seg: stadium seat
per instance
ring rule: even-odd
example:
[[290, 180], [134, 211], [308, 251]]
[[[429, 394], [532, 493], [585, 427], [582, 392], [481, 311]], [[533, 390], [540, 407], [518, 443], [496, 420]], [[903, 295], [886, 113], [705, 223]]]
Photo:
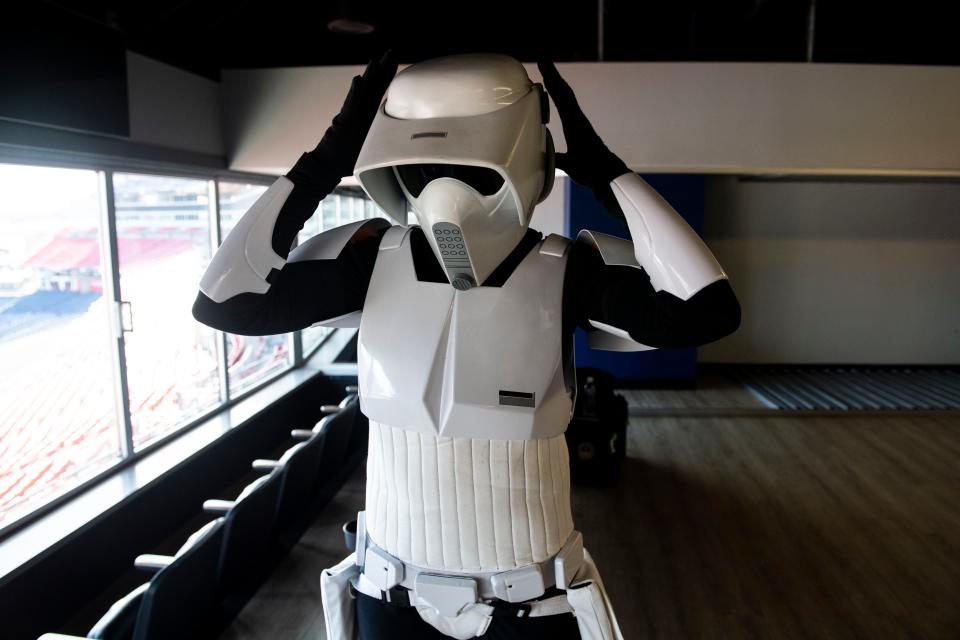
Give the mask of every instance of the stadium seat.
[[217, 576], [224, 528], [224, 518], [218, 518], [192, 534], [174, 556], [142, 555], [136, 559], [135, 566], [147, 570], [158, 570], [144, 594], [137, 618], [133, 640], [168, 640], [172, 638], [187, 638], [192, 636], [192, 630], [215, 608], [219, 593]]
[[[94, 625], [84, 638], [102, 640], [130, 640], [133, 636], [137, 616], [144, 594], [149, 587], [149, 583], [144, 583], [116, 602], [110, 608]], [[52, 633], [48, 633], [41, 636], [40, 640], [76, 640], [79, 636]]]
[[[137, 568], [157, 572], [150, 582], [138, 587], [113, 605], [84, 638], [106, 640], [164, 640], [193, 637], [196, 626], [211, 612], [218, 598], [217, 568], [222, 540], [224, 518], [218, 518], [192, 534], [173, 556], [147, 554], [136, 557], [135, 564]], [[39, 640], [74, 640], [79, 637], [47, 632]]]
[[323, 429], [326, 433], [327, 441], [320, 463], [320, 483], [325, 484], [327, 480], [335, 476], [346, 460], [353, 453], [350, 448], [356, 420], [356, 415], [359, 411], [359, 402], [357, 396], [348, 396], [341, 404], [333, 407], [323, 407], [329, 412], [333, 414], [326, 417], [321, 422], [328, 421]]
[[150, 585], [146, 582], [112, 605], [108, 611], [95, 624], [86, 637], [101, 640], [125, 640], [133, 637], [138, 612], [144, 596]]
[[364, 456], [366, 456], [368, 449], [369, 428], [368, 419], [360, 410], [358, 405], [354, 415], [354, 424], [351, 430], [351, 436], [348, 447], [348, 451], [352, 452], [357, 451], [361, 451]]
[[252, 464], [255, 470], [269, 470], [281, 478], [281, 484], [275, 517], [278, 530], [284, 530], [301, 513], [310, 501], [317, 482], [322, 457], [328, 441], [325, 429], [320, 429], [315, 433], [309, 430], [310, 436], [306, 441], [297, 444], [287, 450], [279, 460], [257, 460]]
[[283, 479], [281, 473], [272, 473], [256, 480], [245, 487], [235, 500], [206, 500], [203, 505], [204, 512], [224, 517], [223, 539], [218, 568], [219, 583], [223, 589], [228, 591], [240, 588], [251, 580], [259, 577], [259, 572], [268, 556]]

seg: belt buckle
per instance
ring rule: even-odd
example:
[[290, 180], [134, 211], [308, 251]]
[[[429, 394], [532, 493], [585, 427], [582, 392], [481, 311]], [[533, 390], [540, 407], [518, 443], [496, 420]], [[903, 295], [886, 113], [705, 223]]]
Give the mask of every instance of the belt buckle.
[[478, 602], [478, 589], [476, 580], [468, 577], [450, 576], [421, 573], [415, 579], [415, 591], [417, 599], [437, 610], [442, 617], [455, 617], [468, 605]]
[[521, 602], [541, 596], [546, 590], [544, 580], [539, 565], [532, 565], [522, 568], [492, 575], [490, 579], [491, 585], [497, 598], [508, 602], [515, 603]]
[[363, 574], [382, 591], [388, 591], [402, 581], [404, 576], [404, 566], [399, 560], [372, 547], [368, 547], [365, 552], [363, 568]]

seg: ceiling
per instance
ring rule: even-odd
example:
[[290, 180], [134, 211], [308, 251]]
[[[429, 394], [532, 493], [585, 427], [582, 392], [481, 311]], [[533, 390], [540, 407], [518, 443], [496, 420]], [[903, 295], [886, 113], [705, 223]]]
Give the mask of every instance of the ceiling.
[[[957, 3], [916, 0], [891, 4], [858, 0], [693, 0], [646, 2], [635, 0], [542, 1], [538, 0], [357, 1], [235, 0], [60, 0], [43, 2], [39, 11], [51, 16], [50, 24], [63, 24], [57, 17], [67, 13], [94, 28], [115, 31], [129, 49], [217, 80], [222, 68], [362, 64], [383, 48], [393, 48], [402, 63], [457, 52], [484, 51], [504, 52], [529, 62], [545, 55], [559, 61], [790, 61], [960, 65], [960, 39], [957, 35]], [[359, 18], [377, 27], [371, 35], [347, 35], [330, 32], [326, 25], [337, 17]]]

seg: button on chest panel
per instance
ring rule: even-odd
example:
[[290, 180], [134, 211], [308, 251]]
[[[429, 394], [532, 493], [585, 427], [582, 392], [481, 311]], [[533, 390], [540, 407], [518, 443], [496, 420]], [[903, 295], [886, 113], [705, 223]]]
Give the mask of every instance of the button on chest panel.
[[442, 263], [454, 288], [466, 290], [472, 287], [475, 283], [471, 274], [471, 267], [460, 228], [449, 222], [440, 222], [433, 225], [433, 233], [442, 257]]
[[517, 439], [551, 437], [565, 430], [572, 406], [565, 387], [561, 362], [562, 287], [565, 258], [541, 254], [534, 247], [502, 287], [479, 287], [459, 292], [449, 284], [417, 281], [407, 237], [397, 248], [379, 252], [364, 307], [358, 344], [358, 369], [362, 409], [371, 420], [405, 429], [450, 436], [495, 439]]

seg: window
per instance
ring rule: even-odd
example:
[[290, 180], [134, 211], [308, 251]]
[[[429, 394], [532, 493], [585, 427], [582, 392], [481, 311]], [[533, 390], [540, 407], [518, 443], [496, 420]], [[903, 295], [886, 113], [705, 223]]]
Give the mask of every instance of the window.
[[304, 354], [309, 355], [315, 348], [321, 344], [328, 335], [334, 331], [333, 327], [313, 326], [302, 330], [302, 341]]
[[210, 181], [169, 177], [118, 173], [113, 178], [116, 218], [121, 297], [129, 306], [132, 322], [125, 334], [126, 363], [133, 446], [139, 448], [179, 428], [217, 405], [222, 400], [219, 377], [218, 333], [193, 320], [191, 309], [200, 277], [211, 259]]
[[[199, 281], [210, 261], [218, 238], [224, 238], [267, 187], [269, 176], [259, 184], [204, 175], [185, 177], [110, 171], [106, 169], [55, 168], [0, 164], [0, 359], [0, 493], [0, 531], [22, 518], [190, 424], [195, 424], [227, 402], [295, 366], [296, 340], [301, 340], [301, 352], [308, 355], [335, 330], [316, 326], [294, 334], [254, 337], [223, 334], [193, 320], [191, 309]], [[299, 242], [336, 226], [384, 214], [357, 189], [344, 188], [325, 198], [299, 234]]]
[[[232, 334], [226, 334], [226, 348], [229, 391], [232, 397], [238, 395], [271, 377], [293, 366], [293, 334], [287, 334], [267, 336], [243, 336]], [[220, 181], [219, 185], [221, 238], [225, 238], [242, 216], [265, 190], [266, 186]]]
[[114, 354], [109, 326], [109, 304], [104, 295], [104, 273], [101, 210], [102, 176], [95, 171], [0, 164], [0, 305], [0, 454], [0, 528], [114, 464], [121, 457], [123, 438], [115, 399]]

